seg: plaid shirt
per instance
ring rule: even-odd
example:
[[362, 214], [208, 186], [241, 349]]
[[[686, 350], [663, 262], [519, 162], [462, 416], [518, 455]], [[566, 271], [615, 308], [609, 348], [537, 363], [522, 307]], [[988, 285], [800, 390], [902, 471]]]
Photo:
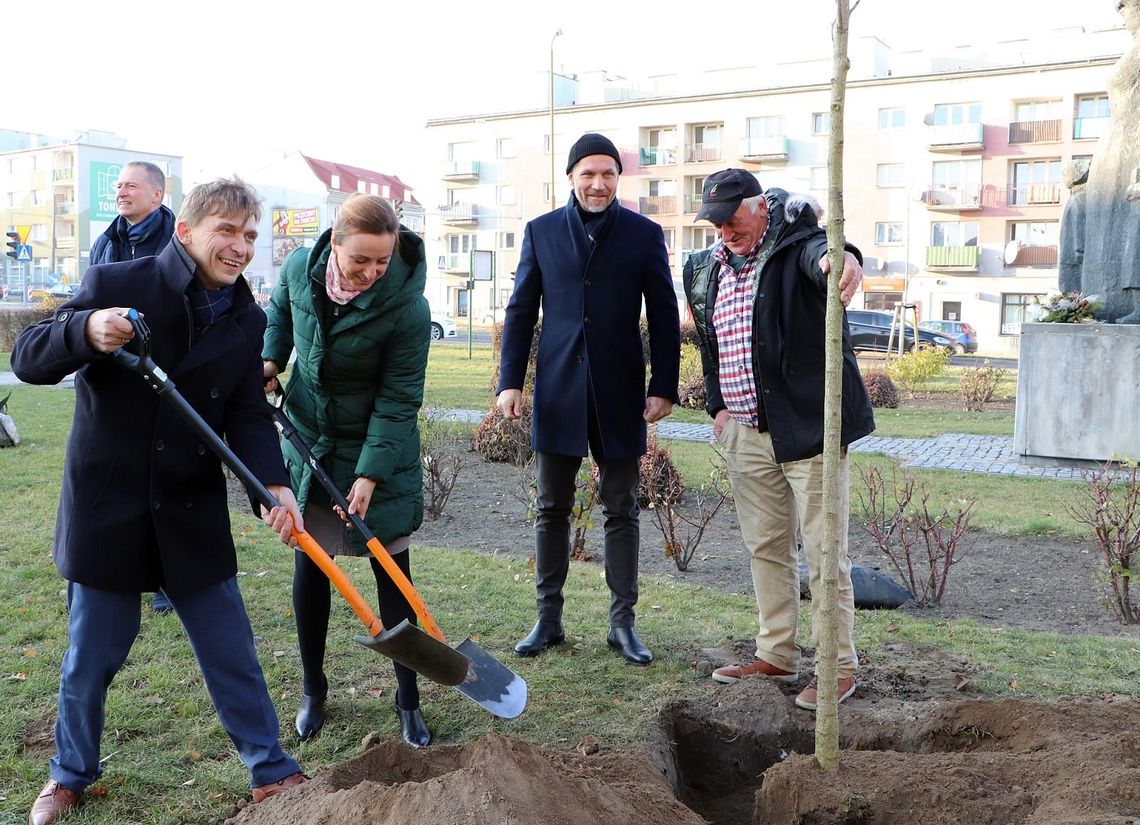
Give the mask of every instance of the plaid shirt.
[[712, 317], [719, 352], [719, 378], [722, 398], [731, 417], [743, 425], [764, 431], [768, 428], [759, 400], [752, 359], [752, 336], [753, 308], [760, 268], [771, 252], [771, 248], [764, 249], [767, 232], [748, 255], [738, 273], [729, 263], [730, 252], [721, 242], [713, 251], [712, 257], [719, 265], [719, 288]]

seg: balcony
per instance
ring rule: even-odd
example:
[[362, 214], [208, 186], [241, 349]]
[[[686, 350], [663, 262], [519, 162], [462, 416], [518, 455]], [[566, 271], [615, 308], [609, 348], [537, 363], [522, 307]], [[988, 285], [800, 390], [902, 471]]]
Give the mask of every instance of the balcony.
[[1073, 136], [1075, 140], [1085, 140], [1098, 139], [1108, 133], [1110, 127], [1111, 117], [1086, 117], [1074, 119], [1074, 134]]
[[976, 244], [967, 246], [953, 246], [931, 247], [927, 248], [926, 264], [929, 269], [954, 269], [966, 271], [978, 269], [979, 255], [979, 248]]
[[671, 215], [676, 214], [676, 195], [657, 195], [655, 196], [643, 196], [639, 198], [639, 212], [643, 215]]
[[1012, 186], [1008, 189], [1007, 205], [1012, 206], [1035, 205], [1055, 205], [1060, 203], [1062, 185], [1057, 181], [1056, 183], [1029, 184]]
[[55, 202], [55, 214], [58, 216], [68, 216], [76, 214], [76, 206], [74, 202]]
[[935, 152], [947, 153], [980, 151], [984, 148], [983, 123], [967, 123], [933, 127], [929, 145], [930, 151]]
[[1058, 247], [1054, 245], [1025, 245], [1018, 247], [1016, 256], [1010, 265], [1018, 267], [1046, 267], [1056, 266], [1058, 262]]
[[703, 196], [700, 194], [687, 194], [685, 197], [684, 210], [686, 214], [695, 213], [699, 211], [703, 202]]
[[71, 167], [66, 167], [62, 168], [57, 168], [53, 169], [53, 182], [69, 182], [74, 180], [74, 169]]
[[1048, 142], [1058, 142], [1062, 141], [1061, 132], [1062, 121], [1058, 119], [1045, 120], [1018, 122], [1010, 122], [1008, 144], [1024, 144]]
[[746, 162], [787, 162], [789, 158], [788, 138], [784, 136], [773, 136], [775, 137], [751, 138], [743, 139], [740, 144], [739, 159]]
[[674, 147], [651, 146], [639, 148], [639, 165], [644, 166], [668, 165], [677, 163], [677, 154]]
[[72, 236], [68, 237], [59, 237], [57, 236], [55, 240], [55, 248], [60, 251], [75, 250], [77, 245], [76, 237]]
[[480, 174], [480, 165], [478, 161], [446, 161], [443, 166], [443, 170], [441, 176], [444, 180], [457, 181], [475, 181], [479, 180]]
[[441, 256], [441, 268], [445, 273], [454, 274], [468, 274], [470, 270], [470, 253], [450, 253]]
[[981, 184], [974, 184], [965, 186], [941, 186], [935, 185], [921, 194], [921, 199], [931, 211], [974, 211], [982, 209]]
[[440, 207], [441, 220], [444, 224], [458, 226], [478, 224], [478, 219], [475, 205], [470, 203], [458, 202], [453, 204]]
[[717, 162], [721, 161], [721, 149], [719, 143], [694, 143], [689, 145], [686, 154], [686, 162]]

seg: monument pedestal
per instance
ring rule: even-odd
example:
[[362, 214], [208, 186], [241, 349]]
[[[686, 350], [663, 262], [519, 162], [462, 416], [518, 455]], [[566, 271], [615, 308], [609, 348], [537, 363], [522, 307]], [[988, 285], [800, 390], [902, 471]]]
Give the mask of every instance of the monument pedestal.
[[1096, 461], [1140, 459], [1140, 325], [1022, 323], [1015, 418], [1015, 453], [1022, 457], [1075, 459]]

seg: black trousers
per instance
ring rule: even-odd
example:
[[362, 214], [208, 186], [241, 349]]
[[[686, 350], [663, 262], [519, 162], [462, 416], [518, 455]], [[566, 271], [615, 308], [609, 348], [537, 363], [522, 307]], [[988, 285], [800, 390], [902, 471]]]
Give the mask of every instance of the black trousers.
[[[536, 458], [537, 493], [536, 544], [536, 571], [537, 611], [540, 619], [560, 621], [564, 605], [563, 589], [568, 573], [570, 553], [570, 521], [575, 493], [575, 480], [583, 457], [539, 452]], [[611, 591], [610, 624], [616, 627], [633, 627], [635, 618], [634, 609], [638, 599], [639, 507], [637, 501], [639, 459], [608, 460], [595, 458], [599, 468], [599, 491], [604, 517], [604, 565], [606, 581]]]

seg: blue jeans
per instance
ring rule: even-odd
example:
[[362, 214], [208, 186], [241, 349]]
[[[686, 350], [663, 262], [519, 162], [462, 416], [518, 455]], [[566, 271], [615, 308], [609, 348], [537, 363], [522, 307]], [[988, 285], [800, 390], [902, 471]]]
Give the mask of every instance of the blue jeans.
[[[167, 593], [189, 637], [218, 717], [251, 776], [252, 787], [273, 783], [301, 770], [298, 765], [280, 746], [278, 722], [255, 650], [252, 631], [235, 577], [193, 592]], [[78, 794], [98, 779], [102, 772], [99, 762], [99, 747], [104, 725], [106, 691], [124, 663], [140, 627], [140, 593], [108, 591], [72, 582], [68, 586], [69, 632], [70, 646], [62, 661], [55, 736], [57, 753], [50, 761], [50, 776]]]

